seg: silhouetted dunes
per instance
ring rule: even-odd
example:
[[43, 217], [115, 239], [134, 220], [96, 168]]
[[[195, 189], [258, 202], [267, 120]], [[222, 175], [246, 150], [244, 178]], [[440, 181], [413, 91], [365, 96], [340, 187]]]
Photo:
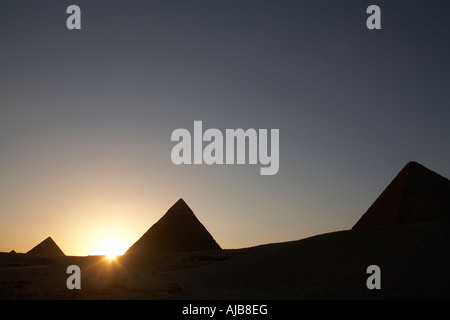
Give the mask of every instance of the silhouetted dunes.
[[[414, 162], [410, 162], [405, 166], [351, 230], [333, 232], [295, 241], [267, 244], [249, 248], [222, 250], [185, 202], [181, 199], [130, 248], [127, 253], [113, 261], [109, 261], [99, 256], [79, 257], [27, 255], [0, 253], [0, 298], [19, 299], [200, 299], [450, 299], [450, 251], [449, 180]], [[81, 290], [68, 290], [65, 285], [66, 278], [65, 267], [72, 264], [79, 265], [83, 274]], [[381, 271], [381, 290], [368, 290], [366, 283], [368, 276], [367, 267], [371, 265], [378, 265]], [[49, 237], [29, 252], [36, 251], [48, 253], [61, 251]]]
[[[333, 232], [295, 241], [265, 245], [228, 252], [230, 258], [219, 263], [211, 263], [200, 268], [180, 270], [171, 275], [171, 281], [178, 282], [183, 290], [177, 296], [181, 299], [450, 299], [450, 275], [448, 271], [450, 267], [449, 251], [450, 243], [450, 220], [442, 220], [415, 224], [399, 225]], [[368, 265], [378, 265], [381, 270], [381, 290], [369, 290], [365, 284], [369, 275], [366, 272]]]

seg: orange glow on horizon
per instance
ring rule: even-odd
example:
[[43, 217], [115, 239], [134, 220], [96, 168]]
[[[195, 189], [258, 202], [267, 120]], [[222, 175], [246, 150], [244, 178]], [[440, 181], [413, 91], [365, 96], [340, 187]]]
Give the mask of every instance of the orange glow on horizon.
[[124, 254], [128, 248], [128, 244], [119, 235], [112, 234], [108, 234], [104, 235], [98, 236], [98, 240], [92, 250], [91, 255], [104, 255], [110, 260], [114, 259], [118, 256]]

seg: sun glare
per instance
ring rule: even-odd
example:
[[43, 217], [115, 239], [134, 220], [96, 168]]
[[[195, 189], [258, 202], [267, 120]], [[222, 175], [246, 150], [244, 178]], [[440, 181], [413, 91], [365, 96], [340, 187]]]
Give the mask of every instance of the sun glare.
[[127, 249], [127, 244], [118, 237], [112, 236], [108, 236], [99, 240], [96, 247], [95, 246], [94, 254], [103, 255], [105, 255], [109, 260], [113, 260], [114, 259], [119, 255], [120, 255], [124, 254]]

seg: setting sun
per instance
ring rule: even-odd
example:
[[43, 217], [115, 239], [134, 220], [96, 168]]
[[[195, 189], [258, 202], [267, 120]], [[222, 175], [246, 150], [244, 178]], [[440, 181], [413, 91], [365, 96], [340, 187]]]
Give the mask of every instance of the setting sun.
[[99, 240], [96, 246], [93, 251], [95, 253], [93, 254], [104, 255], [109, 259], [114, 259], [116, 256], [124, 254], [128, 247], [128, 246], [120, 237], [109, 235], [110, 236], [103, 237]]

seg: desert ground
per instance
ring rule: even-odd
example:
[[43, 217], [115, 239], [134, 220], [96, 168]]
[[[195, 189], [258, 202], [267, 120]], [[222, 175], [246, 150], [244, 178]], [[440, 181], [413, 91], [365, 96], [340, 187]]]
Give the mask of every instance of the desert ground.
[[[0, 253], [0, 299], [450, 299], [450, 275], [450, 219], [412, 224], [387, 226], [368, 229], [339, 231], [300, 240], [232, 250], [144, 254], [127, 254], [110, 261], [103, 256], [89, 256], [83, 257]], [[381, 289], [369, 290], [366, 285], [368, 265], [378, 265], [381, 270]], [[70, 275], [65, 272], [69, 265], [79, 265], [81, 272], [81, 289], [69, 290], [65, 283]]]
[[[65, 255], [50, 236], [26, 254], [0, 253], [0, 299], [230, 299], [403, 299], [450, 299], [450, 181], [415, 162], [408, 162], [352, 229], [324, 234], [300, 240], [231, 250], [220, 247], [184, 201], [180, 199], [122, 256], [112, 259], [101, 256], [73, 257]], [[69, 289], [65, 282], [71, 275], [66, 272], [69, 265], [77, 265], [80, 269], [81, 288]], [[372, 273], [368, 273], [368, 268], [374, 265], [379, 268], [378, 288], [371, 288]]]

